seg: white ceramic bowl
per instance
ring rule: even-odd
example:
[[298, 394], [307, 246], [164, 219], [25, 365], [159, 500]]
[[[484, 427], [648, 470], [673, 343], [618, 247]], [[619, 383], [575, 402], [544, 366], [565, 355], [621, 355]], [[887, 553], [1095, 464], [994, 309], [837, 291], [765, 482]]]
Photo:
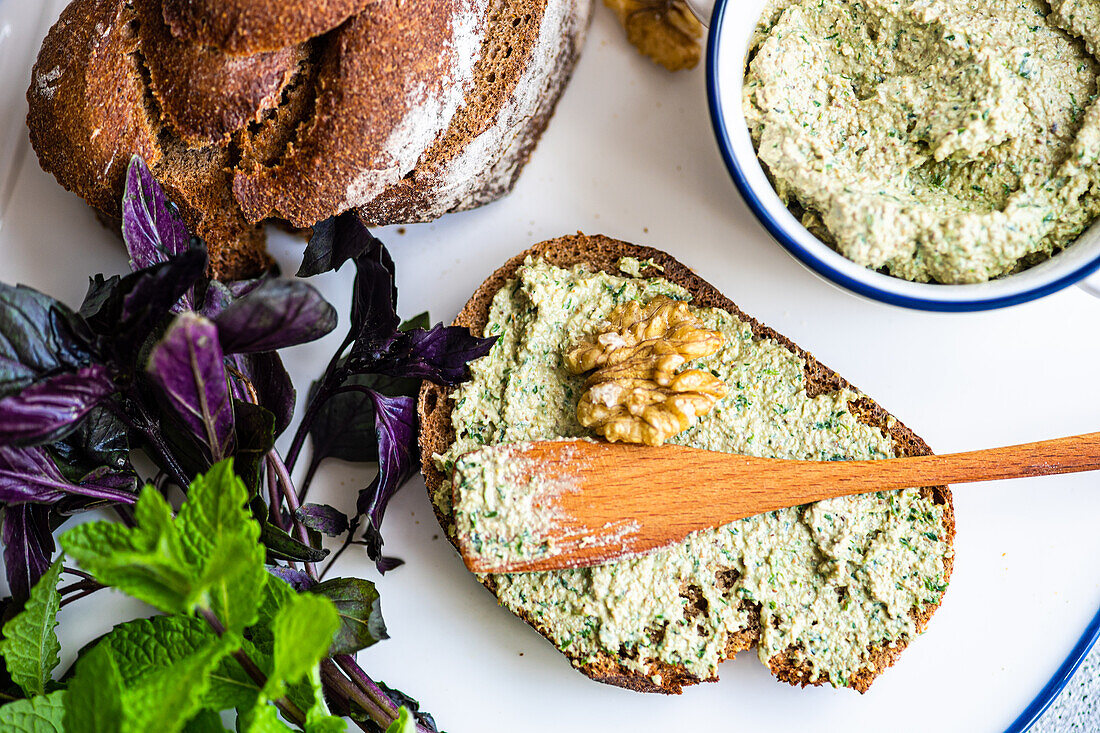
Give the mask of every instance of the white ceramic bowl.
[[[810, 233], [787, 209], [769, 182], [756, 155], [744, 117], [741, 102], [745, 58], [752, 33], [765, 0], [717, 0], [711, 15], [707, 55], [707, 89], [712, 121], [721, 153], [734, 181], [750, 208], [776, 241], [805, 266], [828, 281], [860, 295], [894, 305], [935, 311], [973, 311], [1004, 307], [1032, 300], [1079, 282], [1100, 268], [1100, 224], [1095, 224], [1070, 247], [1046, 261], [1023, 272], [985, 283], [958, 285], [915, 283], [878, 273], [848, 260]], [[1100, 282], [1085, 288], [1094, 294], [1100, 293]]]

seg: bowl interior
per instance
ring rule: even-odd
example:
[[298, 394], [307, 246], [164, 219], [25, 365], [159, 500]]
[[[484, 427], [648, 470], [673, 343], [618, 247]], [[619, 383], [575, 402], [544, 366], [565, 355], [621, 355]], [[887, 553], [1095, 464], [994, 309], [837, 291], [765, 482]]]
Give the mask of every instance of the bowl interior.
[[832, 282], [867, 297], [901, 306], [939, 310], [973, 310], [1007, 306], [1040, 297], [1080, 280], [1100, 267], [1100, 222], [1091, 226], [1071, 247], [1040, 264], [1016, 274], [985, 283], [954, 285], [915, 283], [879, 273], [852, 262], [815, 237], [790, 213], [770, 184], [755, 153], [741, 105], [745, 59], [751, 36], [767, 0], [717, 0], [712, 18], [708, 51], [708, 90], [711, 112], [720, 148], [733, 177], [751, 209], [776, 240], [805, 265]]

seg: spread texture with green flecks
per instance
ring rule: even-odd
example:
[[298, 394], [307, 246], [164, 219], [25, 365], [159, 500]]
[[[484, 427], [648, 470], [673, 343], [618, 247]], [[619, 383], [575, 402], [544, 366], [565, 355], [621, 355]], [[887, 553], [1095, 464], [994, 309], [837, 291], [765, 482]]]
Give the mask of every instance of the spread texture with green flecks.
[[1092, 0], [772, 0], [754, 37], [743, 90], [743, 108], [757, 153], [781, 198], [793, 207], [809, 229], [854, 262], [909, 280], [948, 283], [981, 282], [1023, 269], [1070, 245], [1100, 214], [1100, 109], [1095, 102], [1100, 64], [1094, 54], [1100, 33], [1100, 8]]
[[[578, 666], [607, 655], [634, 671], [654, 675], [653, 661], [680, 666], [700, 679], [713, 678], [731, 635], [749, 628], [759, 614], [759, 656], [764, 663], [785, 650], [812, 670], [812, 677], [839, 685], [870, 664], [871, 649], [907, 639], [915, 632], [912, 611], [938, 601], [945, 587], [945, 557], [949, 554], [941, 509], [915, 489], [843, 498], [765, 514], [692, 535], [678, 545], [637, 558], [580, 570], [493, 576], [500, 603], [538, 623]], [[661, 278], [614, 276], [579, 266], [566, 270], [530, 258], [493, 299], [485, 334], [500, 337], [490, 354], [471, 364], [471, 379], [452, 392], [455, 443], [434, 461], [451, 478], [457, 458], [484, 445], [569, 437], [593, 437], [576, 422], [575, 410], [585, 377], [570, 374], [562, 364], [563, 353], [596, 330], [615, 306], [630, 300], [647, 302], [658, 295], [691, 301], [686, 290]], [[726, 342], [718, 352], [684, 366], [709, 370], [729, 386], [729, 395], [671, 442], [705, 449], [757, 456], [820, 460], [873, 459], [894, 456], [894, 443], [880, 429], [860, 422], [849, 405], [861, 395], [847, 390], [808, 396], [803, 359], [775, 340], [754, 338], [750, 325], [719, 309], [691, 308], [705, 327], [721, 331]], [[455, 532], [451, 481], [445, 481], [432, 499]], [[475, 513], [492, 509], [471, 504], [462, 510]], [[635, 273], [635, 263], [621, 263]]]

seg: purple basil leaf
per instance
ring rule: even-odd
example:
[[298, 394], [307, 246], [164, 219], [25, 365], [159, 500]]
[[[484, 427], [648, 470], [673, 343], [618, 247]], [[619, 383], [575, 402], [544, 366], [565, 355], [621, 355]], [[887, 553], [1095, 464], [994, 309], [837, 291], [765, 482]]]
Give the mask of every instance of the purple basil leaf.
[[[394, 376], [423, 379], [445, 385], [455, 385], [468, 378], [467, 363], [488, 354], [497, 337], [483, 338], [474, 337], [465, 327], [445, 326], [441, 323], [429, 330], [417, 329], [400, 332], [383, 355], [361, 366], [365, 369]], [[354, 370], [357, 366], [354, 347], [350, 361]]]
[[222, 348], [227, 353], [250, 353], [271, 351], [316, 340], [335, 328], [337, 320], [336, 310], [313, 287], [301, 280], [281, 279], [267, 280], [250, 293], [232, 303], [215, 319]]
[[420, 710], [420, 704], [417, 700], [394, 688], [390, 687], [379, 681], [378, 685], [395, 705], [395, 707], [405, 707], [411, 712], [418, 725], [418, 729], [422, 728], [429, 733], [438, 733], [438, 729], [432, 715], [425, 711]]
[[55, 299], [24, 286], [12, 286], [0, 283], [0, 396], [13, 394], [45, 376], [63, 371], [70, 371], [87, 364], [90, 359], [89, 348], [92, 338], [81, 318]]
[[255, 391], [258, 403], [270, 411], [274, 416], [274, 433], [276, 437], [286, 430], [292, 420], [295, 405], [296, 393], [290, 377], [277, 353], [273, 352], [264, 352], [255, 354], [235, 354], [227, 357], [229, 365], [241, 375], [230, 373], [230, 380], [233, 396], [241, 401], [250, 402], [254, 399], [241, 378], [247, 379]]
[[55, 441], [76, 429], [78, 422], [95, 406], [117, 389], [103, 365], [92, 365], [70, 373], [63, 373], [48, 377], [25, 388], [20, 392], [0, 399], [0, 445], [25, 445]]
[[135, 475], [129, 459], [130, 453], [130, 443], [127, 426], [106, 407], [96, 407], [81, 421], [76, 430], [61, 440], [47, 446], [63, 474], [71, 480], [78, 481], [84, 476], [101, 467], [127, 475]]
[[33, 503], [4, 507], [2, 530], [0, 534], [4, 546], [3, 551], [8, 583], [13, 596], [20, 604], [28, 598], [30, 590], [48, 569], [55, 549], [50, 518], [50, 507]]
[[212, 320], [215, 318], [236, 300], [245, 296], [270, 279], [269, 275], [265, 273], [259, 277], [244, 280], [225, 282], [211, 280], [207, 282], [201, 305], [197, 312]]
[[358, 353], [368, 357], [383, 353], [394, 340], [400, 321], [396, 313], [396, 288], [394, 284], [393, 261], [379, 241], [379, 247], [371, 249], [355, 260], [356, 276], [354, 281], [351, 314], [352, 333], [354, 337], [353, 353]]
[[[297, 273], [298, 277], [308, 277], [330, 271], [337, 270], [349, 259], [355, 260], [372, 250], [385, 250], [384, 246], [352, 212], [346, 212], [313, 225], [312, 234], [303, 256], [303, 261]], [[392, 277], [393, 271], [393, 264], [391, 259], [388, 266]], [[396, 288], [392, 292], [392, 299], [396, 304]]]
[[97, 304], [83, 311], [89, 325], [98, 337], [101, 345], [100, 351], [112, 354], [117, 361], [130, 364], [148, 337], [165, 319], [180, 300], [204, 274], [207, 262], [206, 251], [191, 249], [170, 259], [134, 273], [103, 287], [111, 289], [109, 293], [96, 295]]
[[[399, 558], [388, 556], [380, 556], [376, 561], [376, 567], [382, 575], [391, 570], [404, 564], [405, 561]], [[381, 535], [377, 532], [377, 542], [379, 549], [381, 546]]]
[[275, 416], [263, 406], [234, 398], [233, 407], [235, 430], [234, 471], [251, 492], [257, 492], [260, 487], [261, 469], [265, 458], [274, 446], [275, 436], [274, 432]]
[[[123, 238], [130, 256], [131, 270], [137, 271], [168, 260], [172, 257], [183, 253], [193, 246], [193, 240], [185, 224], [142, 158], [136, 155], [131, 158], [127, 173], [126, 186], [122, 200], [122, 228]], [[190, 309], [194, 305], [188, 301], [185, 306]]]
[[26, 503], [52, 504], [70, 495], [112, 502], [133, 503], [136, 498], [136, 475], [126, 475], [103, 467], [87, 474], [78, 482], [71, 481], [63, 475], [44, 447], [0, 447], [0, 501], [8, 506]]
[[295, 514], [301, 524], [308, 528], [329, 536], [334, 537], [342, 534], [348, 530], [349, 524], [349, 518], [334, 507], [324, 504], [307, 503], [299, 507]]
[[[416, 399], [408, 396], [388, 397], [373, 390], [367, 390], [374, 407], [378, 453], [378, 475], [366, 489], [360, 491], [357, 503], [357, 513], [366, 517], [365, 537], [369, 556], [377, 562], [381, 557], [382, 542], [380, 529], [387, 504], [400, 487], [414, 474], [419, 465], [419, 455], [417, 439]], [[378, 570], [385, 572], [381, 565]]]
[[314, 582], [307, 573], [287, 566], [267, 566], [266, 571], [288, 583], [296, 592], [303, 592], [309, 590], [314, 584]]
[[379, 595], [373, 583], [360, 578], [336, 578], [314, 585], [309, 591], [328, 598], [335, 605], [340, 617], [340, 624], [329, 650], [329, 656], [355, 653], [382, 640], [389, 638], [381, 612]]
[[217, 336], [217, 330], [212, 322], [194, 313], [185, 312], [177, 316], [159, 342], [155, 344], [149, 356], [146, 370], [153, 382], [160, 387], [166, 400], [183, 423], [198, 440], [211, 464], [232, 454], [234, 435], [233, 405], [230, 395], [223, 354]]

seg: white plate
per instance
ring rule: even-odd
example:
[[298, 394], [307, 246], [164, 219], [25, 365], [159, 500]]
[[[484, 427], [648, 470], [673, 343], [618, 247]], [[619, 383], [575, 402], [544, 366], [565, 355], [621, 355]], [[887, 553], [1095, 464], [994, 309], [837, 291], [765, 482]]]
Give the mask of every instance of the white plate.
[[[816, 279], [772, 243], [737, 195], [717, 153], [708, 121], [702, 69], [672, 76], [631, 51], [609, 12], [600, 7], [571, 87], [513, 196], [495, 204], [428, 225], [378, 231], [397, 261], [401, 312], [407, 316], [429, 308], [435, 318], [450, 319], [487, 274], [509, 256], [536, 241], [581, 229], [663, 248], [693, 266], [747, 311], [803, 345], [895, 413], [940, 452], [964, 450], [1100, 429], [1100, 388], [1098, 384], [1100, 302], [1073, 288], [1031, 304], [991, 313], [947, 315], [912, 312], [859, 300]], [[959, 535], [953, 583], [928, 629], [863, 697], [847, 690], [793, 688], [773, 680], [751, 651], [720, 667], [722, 682], [688, 689], [681, 697], [644, 696], [588, 681], [533, 631], [494, 603], [439, 535], [419, 478], [395, 498], [385, 522], [386, 549], [408, 563], [380, 579], [363, 556], [350, 551], [338, 571], [377, 580], [391, 639], [359, 654], [367, 672], [417, 697], [449, 733], [496, 731], [544, 732], [626, 730], [1003, 731], [1051, 677], [1100, 605], [1099, 479], [1086, 474], [961, 487], [955, 492]], [[22, 144], [16, 186], [0, 221], [0, 281], [27, 283], [75, 305], [91, 272], [123, 272], [127, 263], [119, 245], [76, 197], [62, 190]], [[21, 120], [32, 50], [45, 27], [37, 25], [38, 2], [0, 0], [0, 144], [13, 135], [25, 140]], [[142, 614], [140, 605], [98, 595], [62, 611], [64, 662], [120, 612]], [[317, 498], [348, 510], [372, 474], [361, 467], [332, 464], [318, 479]], [[287, 361], [300, 388], [308, 385], [340, 338], [335, 336], [290, 352]], [[345, 315], [351, 274], [343, 272], [319, 282]], [[295, 271], [302, 243], [279, 235], [272, 246], [285, 271]], [[16, 169], [4, 163], [0, 182]]]

